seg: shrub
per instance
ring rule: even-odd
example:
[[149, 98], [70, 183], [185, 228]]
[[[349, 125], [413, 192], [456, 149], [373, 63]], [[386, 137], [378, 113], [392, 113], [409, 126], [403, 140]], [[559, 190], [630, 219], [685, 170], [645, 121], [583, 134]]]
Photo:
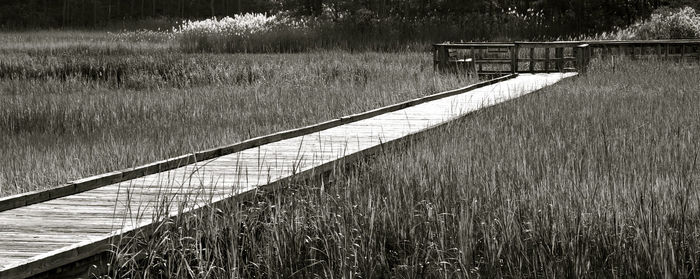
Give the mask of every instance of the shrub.
[[269, 16], [264, 14], [255, 14], [249, 13], [232, 17], [216, 18], [197, 21], [186, 21], [172, 31], [179, 40], [181, 48], [187, 52], [291, 52], [304, 50], [308, 41], [312, 40], [313, 34], [310, 20], [300, 19], [292, 19], [282, 14]]
[[611, 39], [620, 40], [639, 39], [643, 40], [662, 39], [675, 39], [700, 38], [700, 15], [692, 7], [685, 7], [680, 9], [674, 10], [666, 8], [661, 8], [656, 10], [649, 19], [640, 21], [626, 28], [616, 30], [610, 33], [604, 33], [596, 36], [596, 39]]

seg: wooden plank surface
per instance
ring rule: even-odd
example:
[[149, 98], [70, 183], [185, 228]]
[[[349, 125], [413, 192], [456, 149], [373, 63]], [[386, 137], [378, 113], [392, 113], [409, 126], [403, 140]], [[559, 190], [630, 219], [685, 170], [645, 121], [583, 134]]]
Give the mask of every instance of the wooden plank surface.
[[524, 75], [470, 91], [433, 100], [346, 124], [295, 137], [272, 142], [215, 158], [153, 174], [46, 201], [0, 212], [0, 278], [19, 278], [39, 273], [73, 261], [92, 256], [107, 248], [109, 243], [123, 233], [149, 226], [157, 212], [168, 212], [169, 216], [177, 214], [179, 205], [187, 212], [292, 176], [298, 173], [312, 171], [316, 168], [366, 151], [388, 142], [421, 132], [463, 116], [468, 113], [535, 91], [576, 74], [550, 74]]

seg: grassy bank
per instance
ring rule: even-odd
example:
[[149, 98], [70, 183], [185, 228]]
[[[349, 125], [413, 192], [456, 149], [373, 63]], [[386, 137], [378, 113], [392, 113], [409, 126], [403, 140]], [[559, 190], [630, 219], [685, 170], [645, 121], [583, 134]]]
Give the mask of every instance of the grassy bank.
[[[597, 65], [585, 76], [564, 82], [512, 102], [482, 111], [442, 128], [421, 139], [393, 149], [348, 171], [340, 171], [330, 183], [297, 185], [281, 193], [267, 195], [217, 211], [172, 220], [159, 226], [153, 238], [132, 239], [132, 245], [119, 251], [117, 275], [135, 277], [164, 276], [229, 278], [231, 274], [243, 277], [368, 277], [443, 278], [466, 277], [689, 277], [696, 274], [700, 258], [699, 223], [698, 159], [700, 90], [697, 80], [700, 69], [661, 63], [639, 62], [620, 65]], [[140, 252], [139, 260], [130, 260], [136, 252]]]
[[98, 34], [83, 34], [86, 39], [67, 46], [60, 35], [42, 39], [36, 33], [31, 36], [42, 43], [33, 44], [22, 34], [13, 34], [0, 47], [0, 151], [4, 158], [0, 164], [0, 196], [56, 186], [69, 180], [133, 166], [266, 134], [322, 121], [465, 85], [472, 82], [460, 77], [433, 73], [431, 56], [421, 53], [351, 53], [339, 51], [327, 51], [297, 54], [254, 54], [248, 55], [184, 54], [174, 50], [139, 48], [114, 49], [112, 45], [104, 46]]

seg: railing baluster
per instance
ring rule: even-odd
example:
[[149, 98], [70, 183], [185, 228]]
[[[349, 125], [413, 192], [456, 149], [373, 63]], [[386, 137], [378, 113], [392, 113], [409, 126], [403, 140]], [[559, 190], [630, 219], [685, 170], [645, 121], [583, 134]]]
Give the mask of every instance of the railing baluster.
[[549, 73], [550, 55], [550, 48], [545, 46], [545, 54], [544, 71], [548, 73]]
[[534, 69], [535, 63], [535, 49], [534, 47], [530, 47], [530, 51], [529, 55], [530, 57], [529, 68], [529, 72], [532, 73], [535, 71], [535, 67]]
[[516, 73], [518, 72], [519, 54], [519, 47], [517, 44], [512, 47], [511, 48], [511, 73]]
[[681, 50], [680, 63], [684, 63], [685, 61], [685, 44], [681, 44], [680, 46]]
[[555, 50], [556, 68], [557, 71], [559, 72], [563, 72], [564, 59], [564, 55], [563, 48], [559, 47], [558, 46]]
[[[483, 47], [479, 49], [479, 54], [480, 60], [483, 59], [484, 59], [484, 53], [485, 49]], [[479, 63], [479, 72], [483, 72], [483, 63]]]

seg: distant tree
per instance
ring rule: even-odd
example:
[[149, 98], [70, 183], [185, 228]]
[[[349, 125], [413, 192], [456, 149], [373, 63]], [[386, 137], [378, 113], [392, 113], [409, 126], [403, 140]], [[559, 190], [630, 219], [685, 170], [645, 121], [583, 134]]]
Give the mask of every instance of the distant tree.
[[501, 16], [510, 8], [522, 13], [534, 10], [543, 12], [545, 22], [551, 32], [556, 34], [590, 32], [616, 26], [629, 24], [640, 18], [648, 17], [653, 10], [662, 5], [676, 7], [687, 5], [700, 10], [700, 1], [696, 0], [468, 0], [284, 0], [126, 0], [1, 0], [0, 5], [0, 25], [7, 27], [76, 26], [99, 26], [114, 21], [135, 20], [153, 17], [164, 17], [190, 19], [214, 16], [222, 16], [248, 12], [272, 12], [286, 10], [298, 15], [317, 16], [322, 15], [325, 6], [339, 14], [365, 16], [369, 13], [376, 18], [410, 19], [415, 18], [427, 18], [462, 21], [475, 16], [481, 19]]

